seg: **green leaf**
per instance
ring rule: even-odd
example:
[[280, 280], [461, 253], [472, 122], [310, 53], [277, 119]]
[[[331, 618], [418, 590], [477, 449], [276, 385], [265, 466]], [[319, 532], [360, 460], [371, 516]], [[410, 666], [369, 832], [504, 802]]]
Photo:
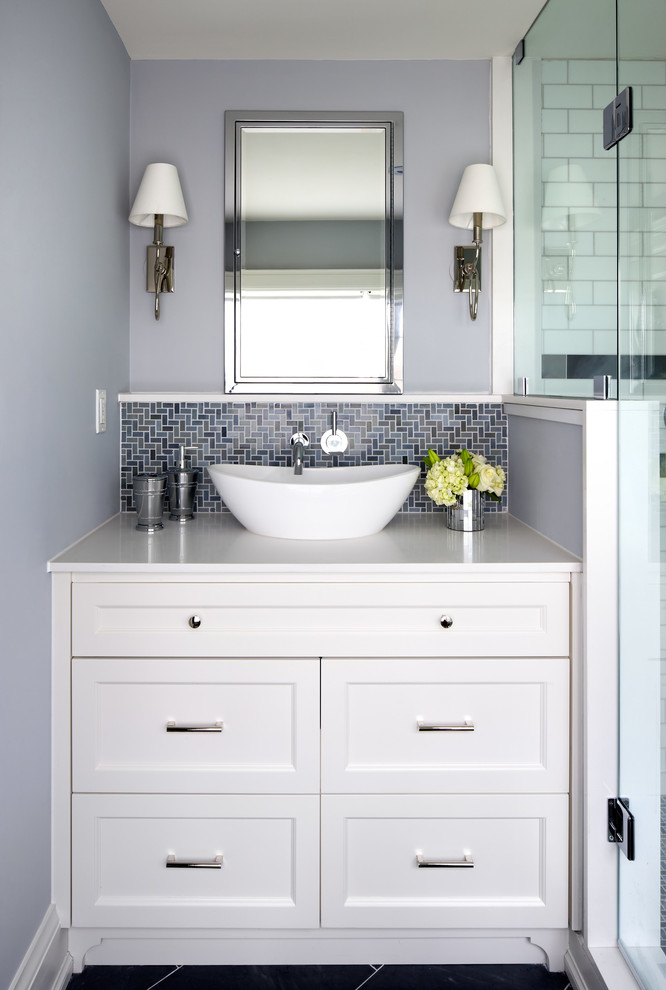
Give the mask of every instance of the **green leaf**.
[[478, 487], [480, 480], [479, 474], [475, 472], [468, 477], [468, 484], [470, 488], [475, 489]]
[[473, 459], [469, 451], [465, 447], [460, 451], [459, 455], [461, 459], [465, 465]]
[[423, 456], [423, 460], [426, 466], [429, 468], [434, 464], [440, 460], [440, 458], [436, 452], [432, 449], [428, 449], [427, 455]]

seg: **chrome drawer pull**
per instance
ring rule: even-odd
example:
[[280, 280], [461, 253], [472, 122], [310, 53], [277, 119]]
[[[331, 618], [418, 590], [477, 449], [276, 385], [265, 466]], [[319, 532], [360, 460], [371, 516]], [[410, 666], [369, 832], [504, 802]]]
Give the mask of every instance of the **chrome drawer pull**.
[[213, 861], [177, 861], [174, 854], [167, 855], [165, 867], [170, 868], [201, 869], [221, 869], [223, 862], [223, 855], [217, 855]]
[[440, 625], [446, 629], [450, 628], [453, 624], [453, 620], [450, 616], [446, 615], [442, 615], [440, 619]]
[[168, 721], [166, 724], [166, 732], [223, 732], [223, 721], [218, 721], [210, 725], [178, 725], [173, 721]]
[[417, 853], [416, 857], [418, 868], [443, 868], [447, 869], [468, 868], [474, 868], [474, 862], [470, 854], [464, 854], [464, 860], [454, 862], [440, 861], [428, 861], [424, 860], [422, 854]]
[[460, 724], [442, 724], [426, 723], [419, 719], [417, 722], [418, 731], [421, 732], [463, 732], [474, 731], [475, 727], [472, 721], [466, 719], [464, 723]]
[[193, 629], [198, 629], [201, 625], [201, 617], [195, 614], [190, 617], [188, 621], [189, 626]]

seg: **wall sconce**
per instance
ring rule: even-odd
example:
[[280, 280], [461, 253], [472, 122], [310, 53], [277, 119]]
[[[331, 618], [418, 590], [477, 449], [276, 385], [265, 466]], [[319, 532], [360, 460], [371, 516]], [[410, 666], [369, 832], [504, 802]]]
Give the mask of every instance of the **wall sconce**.
[[188, 222], [188, 218], [177, 170], [173, 164], [155, 163], [147, 165], [129, 216], [130, 222], [141, 227], [154, 227], [154, 244], [147, 246], [146, 291], [155, 293], [154, 319], [159, 320], [160, 312], [159, 293], [174, 291], [174, 248], [163, 244], [163, 228], [180, 226]]
[[481, 286], [481, 248], [483, 228], [490, 229], [502, 224], [507, 220], [496, 174], [492, 165], [474, 164], [465, 168], [448, 221], [454, 226], [473, 230], [473, 246], [455, 246], [454, 292], [469, 291], [469, 311], [471, 320], [476, 320], [478, 311], [478, 299]]

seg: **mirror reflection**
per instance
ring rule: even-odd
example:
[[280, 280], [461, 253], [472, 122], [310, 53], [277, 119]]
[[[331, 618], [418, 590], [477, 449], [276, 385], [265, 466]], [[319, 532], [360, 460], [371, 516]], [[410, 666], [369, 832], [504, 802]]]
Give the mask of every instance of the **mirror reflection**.
[[396, 158], [396, 148], [401, 142], [401, 114], [374, 120], [370, 117], [290, 115], [290, 119], [227, 113], [227, 240], [225, 391], [374, 391], [402, 391], [400, 318], [401, 310], [401, 219], [395, 206], [401, 202], [401, 158]]

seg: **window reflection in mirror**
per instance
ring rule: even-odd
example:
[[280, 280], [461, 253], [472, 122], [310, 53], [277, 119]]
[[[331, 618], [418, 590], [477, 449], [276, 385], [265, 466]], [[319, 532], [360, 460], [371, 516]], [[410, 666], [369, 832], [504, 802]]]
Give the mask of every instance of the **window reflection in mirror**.
[[398, 392], [402, 390], [401, 314], [402, 256], [402, 115], [252, 115], [228, 112], [226, 139], [226, 241], [225, 388], [227, 392]]

